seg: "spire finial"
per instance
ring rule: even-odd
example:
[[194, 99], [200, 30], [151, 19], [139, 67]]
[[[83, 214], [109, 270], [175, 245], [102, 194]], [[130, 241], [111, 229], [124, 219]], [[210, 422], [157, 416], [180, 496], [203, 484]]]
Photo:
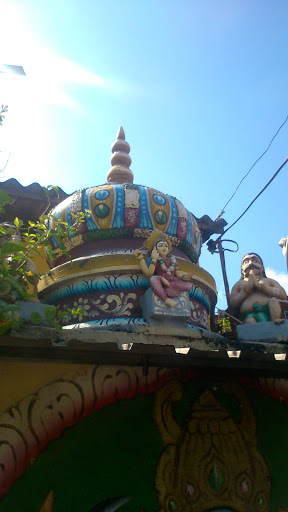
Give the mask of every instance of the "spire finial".
[[112, 144], [111, 149], [112, 153], [111, 162], [112, 167], [110, 169], [107, 174], [107, 182], [122, 183], [133, 183], [133, 174], [129, 167], [132, 161], [129, 155], [130, 150], [130, 146], [125, 140], [125, 135], [124, 130], [121, 125], [118, 129], [116, 136], [116, 141]]

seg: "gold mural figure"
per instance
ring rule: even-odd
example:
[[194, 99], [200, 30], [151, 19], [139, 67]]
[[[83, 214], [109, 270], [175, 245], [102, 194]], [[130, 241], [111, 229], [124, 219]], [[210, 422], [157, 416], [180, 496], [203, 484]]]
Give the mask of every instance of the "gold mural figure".
[[54, 498], [54, 492], [51, 490], [47, 496], [41, 507], [39, 512], [53, 512]]
[[154, 405], [154, 418], [162, 436], [164, 447], [156, 472], [155, 485], [161, 507], [159, 512], [202, 512], [209, 509], [226, 508], [240, 512], [268, 512], [270, 503], [270, 479], [268, 467], [257, 448], [255, 417], [243, 389], [231, 383], [223, 388], [227, 394], [233, 394], [240, 405], [242, 418], [237, 423], [209, 390], [205, 390], [194, 402], [183, 426], [178, 425], [173, 415], [172, 404], [182, 398], [182, 387], [179, 382], [171, 381], [157, 392]]

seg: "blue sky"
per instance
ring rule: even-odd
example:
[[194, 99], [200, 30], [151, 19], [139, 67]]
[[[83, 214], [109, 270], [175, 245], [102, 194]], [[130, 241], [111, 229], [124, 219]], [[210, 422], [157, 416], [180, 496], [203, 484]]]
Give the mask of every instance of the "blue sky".
[[[9, 104], [9, 112], [0, 133], [0, 166], [12, 152], [3, 179], [14, 177], [25, 186], [35, 181], [43, 185], [58, 185], [69, 193], [77, 189], [104, 183], [110, 164], [110, 148], [119, 125], [123, 125], [131, 149], [132, 167], [136, 183], [150, 186], [177, 197], [197, 217], [207, 214], [214, 220], [245, 173], [267, 146], [271, 138], [288, 114], [287, 91], [288, 5], [286, 1], [188, 0], [167, 1], [115, 0], [26, 0], [22, 2], [0, 0], [1, 18], [0, 45], [0, 62], [4, 64], [18, 64], [24, 67], [27, 77], [0, 76], [0, 104]], [[252, 250], [262, 255], [265, 265], [288, 287], [288, 280], [284, 257], [278, 244], [280, 238], [287, 235], [287, 165], [239, 223], [227, 233], [227, 237], [236, 240], [240, 247], [238, 254], [227, 253], [227, 269], [230, 288], [239, 277], [241, 256]], [[225, 211], [224, 217], [229, 225], [237, 218], [287, 157], [288, 121], [280, 132], [269, 151], [251, 172]], [[204, 244], [199, 264], [216, 278], [219, 295], [219, 307], [225, 308], [224, 291], [218, 254], [211, 256]]]

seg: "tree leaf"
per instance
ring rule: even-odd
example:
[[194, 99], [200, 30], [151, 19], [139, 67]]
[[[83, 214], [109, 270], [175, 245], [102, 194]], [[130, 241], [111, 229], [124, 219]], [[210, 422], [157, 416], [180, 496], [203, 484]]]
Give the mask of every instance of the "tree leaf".
[[20, 226], [20, 222], [21, 222], [18, 218], [17, 216], [14, 220], [14, 224], [18, 229]]
[[11, 242], [8, 242], [2, 246], [0, 250], [2, 255], [4, 254], [19, 253], [20, 251], [23, 252], [24, 246], [22, 245]]
[[0, 203], [5, 204], [9, 204], [12, 200], [12, 198], [2, 190], [0, 188]]
[[32, 312], [34, 313], [31, 313], [30, 317], [30, 321], [35, 325], [40, 325], [42, 321], [41, 315], [37, 312]]

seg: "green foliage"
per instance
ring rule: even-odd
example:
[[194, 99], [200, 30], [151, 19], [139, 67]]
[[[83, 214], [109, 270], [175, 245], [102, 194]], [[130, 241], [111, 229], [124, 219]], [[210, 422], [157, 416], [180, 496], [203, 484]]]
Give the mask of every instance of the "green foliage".
[[35, 325], [41, 325], [42, 320], [41, 315], [37, 312], [33, 312], [32, 314], [31, 312], [30, 321]]
[[111, 239], [126, 238], [126, 239], [133, 238], [134, 234], [134, 229], [132, 228], [113, 228], [109, 229], [104, 229], [93, 231], [85, 232], [82, 236], [84, 241], [86, 242], [104, 239], [111, 238]]
[[46, 195], [49, 200], [49, 197], [51, 190], [54, 190], [56, 193], [59, 200], [59, 188], [57, 186], [49, 185], [46, 187], [42, 186], [42, 188]]
[[0, 203], [1, 209], [0, 211], [3, 211], [3, 205], [8, 204], [12, 201], [12, 198], [2, 190], [0, 190]]
[[18, 330], [22, 327], [24, 322], [17, 312], [19, 311], [19, 306], [15, 304], [8, 304], [0, 298], [0, 335], [3, 335], [11, 329]]
[[76, 309], [72, 309], [68, 308], [64, 311], [59, 310], [55, 307], [51, 306], [47, 306], [44, 310], [44, 315], [46, 322], [50, 323], [57, 331], [59, 333], [61, 333], [62, 327], [60, 323], [64, 320], [68, 319], [73, 315], [83, 315], [82, 309], [80, 308]]
[[3, 119], [5, 119], [5, 115], [4, 115], [8, 110], [8, 106], [6, 105], [1, 105], [0, 110], [0, 127], [3, 123]]
[[[36, 295], [27, 292], [29, 283], [36, 287], [41, 275], [37, 270], [34, 261], [35, 256], [40, 254], [43, 247], [54, 260], [54, 255], [50, 241], [51, 236], [58, 241], [61, 253], [71, 257], [65, 249], [65, 242], [70, 237], [76, 234], [79, 223], [84, 222], [88, 212], [81, 212], [73, 215], [73, 225], [69, 226], [67, 222], [59, 220], [56, 216], [51, 214], [42, 214], [36, 222], [29, 221], [26, 227], [22, 220], [16, 217], [13, 225], [6, 223], [0, 224], [0, 335], [11, 329], [18, 329], [23, 323], [17, 313], [18, 307], [16, 301], [34, 299]], [[64, 314], [47, 308], [45, 315], [45, 319], [58, 330], [62, 330], [59, 321], [69, 314], [83, 314], [80, 310], [68, 310]], [[4, 211], [4, 206], [12, 200], [9, 196], [0, 190], [0, 210]], [[41, 317], [39, 313], [32, 313], [30, 320], [35, 325], [41, 325]], [[55, 189], [58, 187], [49, 187], [45, 190]]]
[[47, 305], [44, 309], [44, 314], [45, 320], [48, 322], [53, 322], [56, 316], [56, 311], [57, 313], [56, 307], [48, 306]]
[[217, 319], [218, 329], [219, 333], [223, 334], [232, 332], [232, 330], [230, 320], [228, 316], [227, 316], [225, 312], [219, 312], [218, 321]]

